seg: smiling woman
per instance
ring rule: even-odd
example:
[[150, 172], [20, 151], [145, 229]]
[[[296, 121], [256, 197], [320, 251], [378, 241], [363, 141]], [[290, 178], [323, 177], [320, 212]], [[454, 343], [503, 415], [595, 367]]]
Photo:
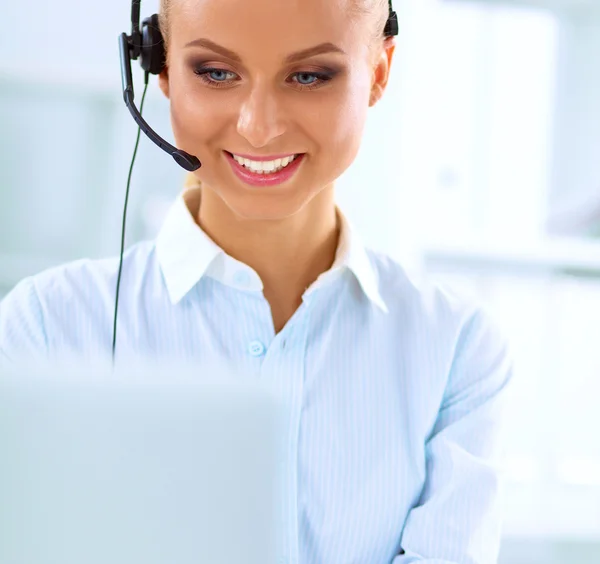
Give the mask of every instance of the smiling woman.
[[[219, 244], [228, 245], [218, 231], [234, 232], [235, 226], [222, 224], [226, 216], [257, 221], [272, 221], [292, 217], [312, 217], [310, 223], [329, 231], [335, 219], [330, 205], [320, 205], [332, 199], [334, 181], [351, 165], [358, 151], [368, 110], [381, 96], [386, 85], [394, 48], [393, 41], [382, 34], [389, 11], [388, 0], [361, 0], [262, 2], [241, 3], [227, 0], [219, 4], [204, 0], [168, 0], [161, 3], [160, 25], [165, 37], [166, 65], [159, 78], [160, 87], [170, 100], [172, 124], [177, 144], [192, 154], [202, 155], [203, 168], [194, 173], [204, 187], [200, 223]], [[276, 162], [279, 155], [297, 157], [287, 167], [295, 166], [294, 175], [275, 170], [283, 164]], [[298, 240], [290, 223], [279, 225], [289, 240]], [[314, 213], [310, 208], [328, 209], [327, 218]], [[264, 172], [258, 163], [272, 161]], [[248, 189], [255, 186], [273, 189], [257, 191]], [[217, 217], [222, 228], [217, 228], [212, 220]], [[241, 162], [235, 156], [248, 159]]]
[[[498, 458], [505, 391], [513, 371], [507, 343], [486, 310], [446, 289], [415, 283], [396, 260], [367, 247], [335, 201], [334, 184], [356, 159], [369, 110], [383, 98], [396, 45], [386, 23], [391, 8], [387, 0], [172, 0], [161, 4], [160, 26], [165, 39], [166, 57], [157, 81], [169, 104], [176, 147], [200, 158], [202, 164], [186, 182], [187, 189], [176, 199], [156, 240], [133, 245], [124, 256], [116, 362], [136, 358], [195, 362], [198, 368], [226, 363], [244, 378], [258, 378], [273, 389], [289, 408], [287, 424], [289, 484], [282, 509], [285, 532], [280, 562], [299, 564], [343, 563], [406, 564], [425, 562], [493, 564], [499, 547]], [[0, 305], [0, 362], [75, 356], [89, 361], [110, 356], [118, 259], [70, 263], [22, 281]]]
[[252, 267], [261, 280], [279, 332], [301, 304], [303, 292], [332, 265], [340, 230], [334, 204], [334, 181], [353, 163], [360, 146], [369, 107], [378, 102], [386, 88], [394, 50], [393, 38], [382, 34], [390, 8], [387, 0], [284, 1], [276, 3], [266, 0], [252, 2], [196, 0], [173, 0], [161, 4], [160, 24], [165, 36], [166, 64], [159, 76], [159, 86], [170, 101], [171, 121], [177, 145], [191, 154], [202, 156], [203, 167], [193, 173], [202, 187], [202, 204], [196, 212], [197, 223], [225, 252]]

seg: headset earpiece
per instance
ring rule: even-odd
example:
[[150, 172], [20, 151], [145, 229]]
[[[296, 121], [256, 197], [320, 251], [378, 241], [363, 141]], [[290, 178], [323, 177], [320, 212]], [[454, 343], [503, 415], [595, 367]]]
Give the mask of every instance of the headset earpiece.
[[384, 32], [384, 36], [387, 37], [397, 36], [399, 33], [399, 26], [397, 13], [393, 10], [392, 1], [393, 0], [389, 0], [389, 14], [388, 19], [385, 25]]
[[165, 66], [166, 60], [166, 56], [164, 44], [164, 39], [160, 29], [158, 14], [155, 14], [143, 20], [141, 32], [141, 44], [140, 63], [144, 71], [148, 72], [153, 75], [157, 75], [161, 73]]

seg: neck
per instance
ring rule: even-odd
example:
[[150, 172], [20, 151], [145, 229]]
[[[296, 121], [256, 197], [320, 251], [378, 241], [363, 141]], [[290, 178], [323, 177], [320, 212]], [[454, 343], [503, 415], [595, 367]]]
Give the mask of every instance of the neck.
[[235, 214], [220, 197], [207, 187], [201, 187], [201, 198], [197, 216], [198, 224], [224, 252], [254, 269], [262, 280], [266, 298], [287, 307], [296, 307], [300, 304], [303, 293], [322, 273], [330, 269], [334, 261], [338, 244], [340, 228], [334, 200], [334, 192], [332, 186], [321, 192], [297, 213], [289, 217], [276, 220], [256, 220], [243, 218]]

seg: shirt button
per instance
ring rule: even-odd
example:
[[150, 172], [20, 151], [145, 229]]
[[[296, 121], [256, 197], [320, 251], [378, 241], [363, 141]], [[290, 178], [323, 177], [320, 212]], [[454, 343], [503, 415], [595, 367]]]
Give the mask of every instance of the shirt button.
[[250, 283], [250, 276], [247, 272], [243, 271], [239, 271], [234, 274], [233, 281], [236, 285], [244, 286], [248, 286]]
[[251, 342], [248, 349], [250, 354], [253, 356], [257, 357], [263, 355], [265, 351], [265, 347], [263, 343], [259, 341], [254, 341], [252, 342]]

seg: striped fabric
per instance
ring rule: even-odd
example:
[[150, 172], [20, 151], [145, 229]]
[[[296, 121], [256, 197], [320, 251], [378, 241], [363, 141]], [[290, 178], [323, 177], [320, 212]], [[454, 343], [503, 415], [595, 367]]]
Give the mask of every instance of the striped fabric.
[[[291, 564], [413, 564], [491, 564], [497, 561], [501, 526], [499, 457], [505, 399], [513, 368], [508, 343], [485, 308], [443, 286], [412, 281], [397, 261], [366, 248], [341, 211], [342, 232], [335, 265], [306, 291], [302, 304], [282, 331], [276, 334], [257, 272], [222, 252], [195, 223], [191, 209], [199, 204], [198, 189], [185, 191], [174, 204], [156, 240], [133, 245], [126, 253], [120, 304], [117, 362], [131, 357], [188, 359], [202, 366], [226, 359], [243, 378], [256, 379], [272, 387], [289, 407], [289, 486], [286, 490], [284, 524], [287, 532], [281, 562]], [[111, 349], [113, 312], [118, 260], [77, 261], [24, 280], [0, 304], [0, 363], [36, 358], [59, 359], [72, 355], [89, 359], [106, 358]]]

